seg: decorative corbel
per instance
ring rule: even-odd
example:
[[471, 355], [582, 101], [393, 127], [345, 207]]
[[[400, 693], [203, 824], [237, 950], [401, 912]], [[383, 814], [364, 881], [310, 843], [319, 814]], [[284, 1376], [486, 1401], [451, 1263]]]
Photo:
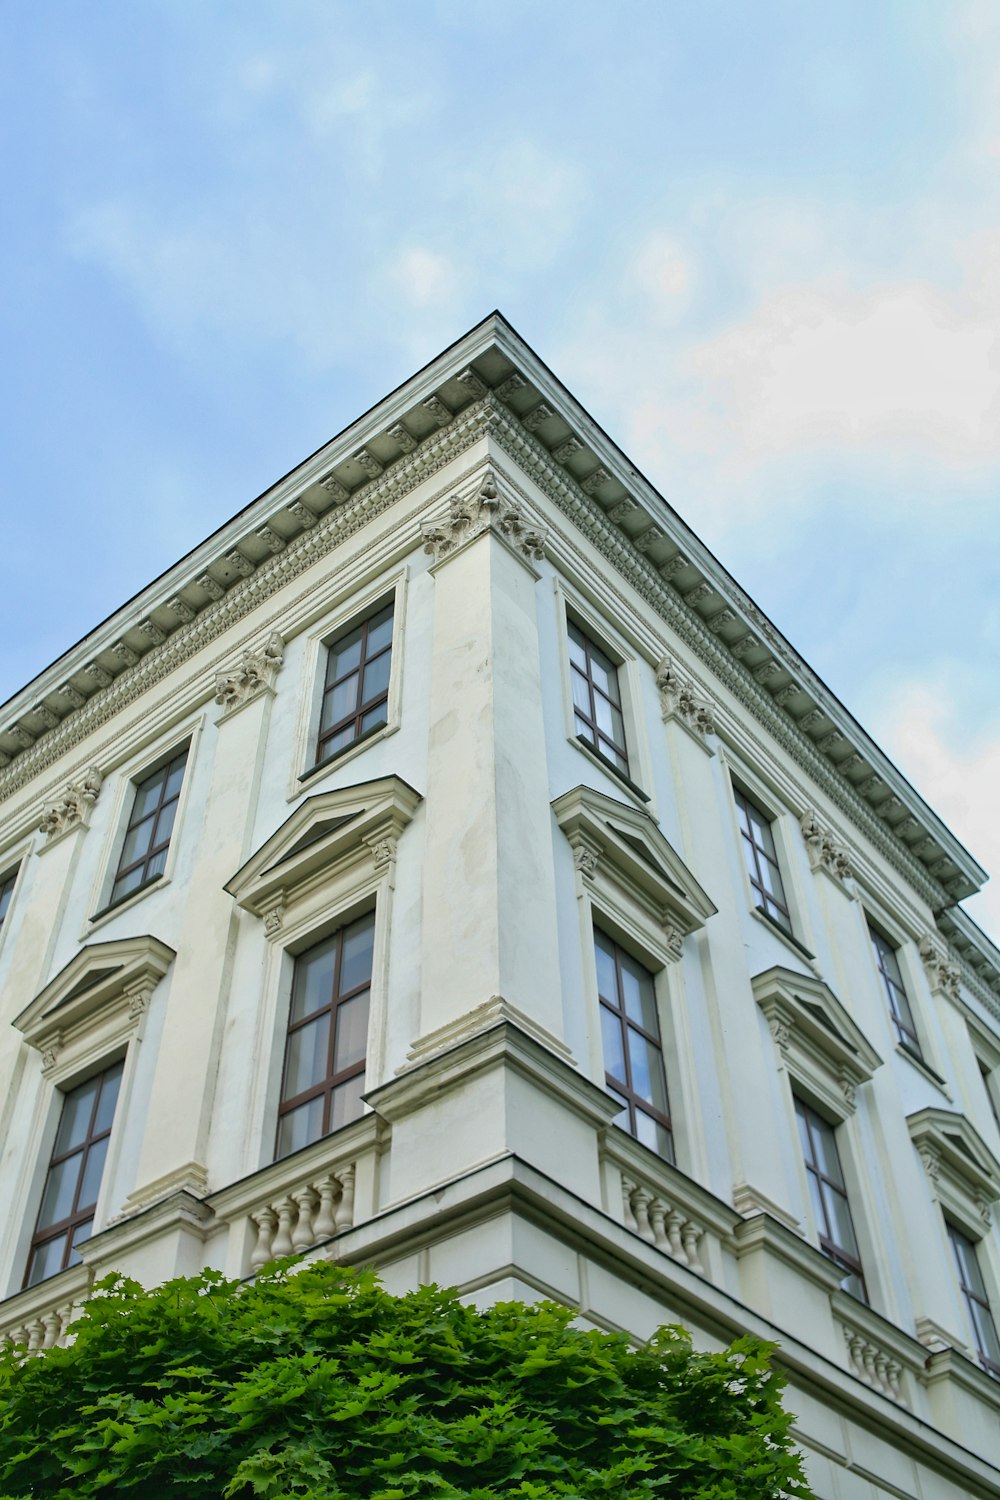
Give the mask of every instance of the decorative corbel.
[[925, 934], [919, 941], [918, 950], [926, 972], [932, 993], [941, 994], [950, 1000], [957, 1001], [959, 997], [960, 979], [960, 972], [957, 966], [948, 962], [946, 949], [929, 934]]
[[255, 651], [244, 650], [237, 668], [229, 673], [217, 673], [215, 681], [215, 701], [222, 706], [223, 712], [219, 719], [220, 723], [258, 696], [274, 690], [274, 681], [283, 661], [283, 638], [276, 632], [272, 632], [262, 647]]
[[44, 807], [38, 827], [50, 843], [71, 830], [89, 825], [92, 808], [100, 793], [103, 778], [97, 767], [91, 767], [78, 781], [69, 783], [60, 798]]
[[805, 842], [810, 865], [814, 871], [822, 870], [842, 882], [850, 878], [852, 871], [849, 857], [843, 845], [839, 843], [826, 825], [820, 822], [814, 810], [810, 809], [803, 813], [800, 819], [800, 826]]
[[505, 541], [517, 555], [527, 562], [543, 557], [547, 529], [529, 525], [522, 507], [516, 502], [501, 495], [493, 471], [488, 471], [477, 490], [468, 496], [452, 496], [448, 518], [441, 522], [423, 524], [422, 531], [425, 552], [432, 555], [437, 563], [441, 563], [467, 543], [488, 531]]
[[708, 701], [696, 695], [692, 680], [679, 670], [675, 662], [668, 656], [662, 659], [656, 670], [656, 683], [660, 697], [661, 711], [664, 721], [677, 717], [690, 729], [703, 738], [715, 732], [713, 710]]

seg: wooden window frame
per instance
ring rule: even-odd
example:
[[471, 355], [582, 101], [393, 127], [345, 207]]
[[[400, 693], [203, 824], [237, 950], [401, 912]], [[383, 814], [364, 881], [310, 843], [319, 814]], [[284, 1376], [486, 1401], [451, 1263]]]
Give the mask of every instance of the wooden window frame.
[[[173, 754], [156, 769], [133, 782], [132, 806], [125, 829], [121, 852], [106, 908], [115, 907], [163, 876], [166, 866], [166, 859], [175, 830], [179, 805], [187, 772], [187, 765], [190, 749], [189, 743]], [[152, 832], [148, 846], [141, 856], [124, 866], [125, 850], [130, 832], [152, 818]], [[159, 777], [161, 784], [155, 808], [137, 819], [135, 815], [141, 792]], [[157, 832], [162, 816], [169, 807], [173, 809], [169, 833], [165, 840], [157, 840]], [[167, 799], [164, 795], [172, 770], [181, 763], [181, 778], [175, 793]], [[139, 882], [119, 891], [120, 882], [141, 867], [143, 873]], [[148, 874], [149, 865], [163, 855], [163, 869]]]
[[[365, 1052], [359, 1061], [337, 1071], [334, 1064], [338, 1033], [338, 1012], [349, 1002], [366, 992], [371, 996], [375, 954], [375, 913], [373, 909], [340, 926], [309, 948], [296, 953], [289, 1007], [275, 1143], [275, 1160], [292, 1153], [283, 1151], [279, 1156], [282, 1127], [285, 1118], [314, 1099], [323, 1098], [322, 1128], [314, 1139], [321, 1139], [331, 1133], [331, 1113], [335, 1090], [352, 1079], [365, 1074], [368, 1064], [368, 1047], [367, 1034]], [[298, 1031], [328, 1013], [331, 1020], [327, 1042], [327, 1066], [323, 1078], [297, 1094], [287, 1098], [285, 1091], [291, 1039]], [[336, 944], [332, 989], [328, 1003], [293, 1022], [291, 1012], [299, 962], [321, 947], [332, 942]], [[343, 992], [340, 988], [345, 932], [362, 922], [369, 924], [372, 937], [372, 964], [364, 981]], [[370, 1035], [370, 1013], [368, 1031]]]
[[[655, 975], [615, 940], [608, 932], [595, 921], [594, 928], [594, 946], [600, 938], [613, 952], [615, 965], [616, 993], [614, 1000], [602, 994], [598, 977], [598, 999], [600, 1008], [614, 1017], [620, 1027], [622, 1052], [626, 1077], [622, 1080], [605, 1069], [605, 1084], [609, 1091], [624, 1103], [628, 1116], [628, 1134], [640, 1141], [636, 1118], [637, 1112], [643, 1113], [666, 1131], [669, 1148], [669, 1153], [659, 1153], [673, 1163], [675, 1159], [673, 1124], [669, 1110], [669, 1092], [655, 989]], [[634, 1031], [652, 1047], [658, 1059], [667, 1111], [662, 1111], [653, 1103], [633, 1088], [629, 1037], [630, 1031]], [[627, 1014], [624, 1003], [624, 992], [621, 975], [621, 961], [623, 956], [639, 966], [648, 977], [653, 990], [656, 1015], [656, 1031], [655, 1035]]]
[[[631, 776], [625, 725], [625, 708], [619, 675], [619, 664], [571, 617], [567, 617], [567, 639], [583, 649], [585, 660], [585, 670], [570, 658], [569, 665], [573, 722], [578, 738], [585, 742], [591, 750], [627, 778]], [[599, 728], [595, 704], [598, 695], [619, 714], [622, 725], [622, 736], [620, 744]], [[600, 664], [614, 686], [617, 698], [612, 697], [597, 686], [593, 678], [592, 661], [600, 657]], [[589, 714], [578, 706], [572, 692], [574, 675], [586, 683], [589, 702]], [[580, 724], [585, 725], [585, 732], [580, 732]]]
[[[773, 820], [755, 800], [739, 786], [734, 784], [733, 792], [740, 838], [753, 857], [753, 870], [744, 853], [744, 864], [749, 882], [759, 910], [774, 922], [790, 937], [794, 936], [792, 920], [773, 831]], [[753, 823], [750, 813], [768, 830], [771, 846], [769, 851], [753, 837]], [[761, 874], [761, 856], [765, 859], [772, 872], [776, 889], [781, 899], [768, 890]]]
[[[959, 1286], [965, 1301], [967, 1314], [974, 1336], [974, 1345], [979, 1361], [986, 1373], [1000, 1382], [1000, 1359], [993, 1359], [987, 1350], [983, 1348], [980, 1338], [980, 1323], [987, 1320], [995, 1338], [999, 1343], [996, 1320], [990, 1303], [980, 1262], [976, 1242], [961, 1229], [946, 1218], [946, 1229], [956, 1262]], [[959, 1248], [959, 1240], [968, 1250], [976, 1269], [980, 1285], [975, 1287], [969, 1285], [965, 1277], [965, 1268]]]
[[897, 946], [869, 920], [867, 926], [876, 964], [883, 986], [891, 1019], [899, 1045], [925, 1063], [925, 1059], [897, 956]]
[[[25, 1288], [38, 1283], [32, 1281], [32, 1270], [39, 1250], [60, 1238], [64, 1240], [61, 1263], [51, 1276], [80, 1262], [80, 1256], [74, 1253], [77, 1235], [81, 1227], [93, 1223], [100, 1191], [107, 1169], [107, 1161], [102, 1168], [93, 1201], [86, 1204], [79, 1204], [79, 1196], [92, 1149], [110, 1139], [120, 1097], [124, 1063], [121, 1059], [64, 1093], [56, 1140], [71, 1096], [91, 1084], [95, 1075], [98, 1081], [85, 1134], [81, 1141], [62, 1152], [53, 1151], [48, 1164], [39, 1209], [39, 1218], [44, 1204], [45, 1192], [54, 1170], [76, 1156], [79, 1161], [71, 1211], [59, 1221], [39, 1228], [37, 1220], [31, 1240], [23, 1285]], [[116, 1096], [110, 1119], [105, 1129], [94, 1131], [108, 1077], [116, 1073]]]
[[[393, 648], [396, 640], [396, 600], [392, 597], [343, 630], [326, 644], [326, 662], [321, 693], [313, 770], [337, 757], [368, 736], [385, 730], [389, 722]], [[359, 697], [353, 710], [323, 730], [322, 726], [324, 706], [328, 695], [355, 674], [362, 685], [367, 668], [384, 656], [389, 657], [389, 673], [385, 688], [369, 700]], [[330, 675], [338, 646], [355, 631], [361, 629], [361, 651], [357, 665], [338, 678], [331, 679]], [[368, 656], [369, 633], [373, 623], [386, 614], [391, 619], [390, 643]], [[385, 717], [378, 723], [362, 728], [363, 720], [380, 707], [385, 709]], [[328, 743], [349, 728], [354, 728], [351, 737], [331, 751], [325, 748]]]
[[[804, 1122], [808, 1147], [803, 1156], [807, 1176], [811, 1173], [817, 1184], [818, 1196], [823, 1214], [823, 1224], [817, 1223], [817, 1235], [820, 1249], [849, 1276], [856, 1277], [860, 1284], [861, 1295], [858, 1299], [868, 1305], [869, 1300], [864, 1272], [859, 1251], [856, 1255], [834, 1238], [827, 1198], [829, 1192], [841, 1199], [856, 1244], [857, 1237], [839, 1150], [836, 1140], [836, 1127], [828, 1122], [818, 1111], [798, 1094], [793, 1094], [796, 1118]], [[828, 1131], [833, 1154], [840, 1177], [839, 1182], [823, 1169], [821, 1155], [813, 1141], [818, 1127]], [[852, 1295], [858, 1296], [849, 1287], [843, 1288]]]

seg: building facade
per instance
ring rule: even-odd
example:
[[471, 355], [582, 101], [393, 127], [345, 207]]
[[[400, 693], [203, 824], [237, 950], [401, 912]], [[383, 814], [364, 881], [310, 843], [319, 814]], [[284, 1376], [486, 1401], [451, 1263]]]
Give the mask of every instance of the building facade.
[[594, 1324], [643, 1336], [673, 1320], [713, 1348], [746, 1331], [777, 1341], [810, 1478], [821, 1498], [1000, 1496], [1000, 1243], [991, 1209], [1000, 1195], [1000, 953], [959, 907], [985, 874], [730, 576], [501, 317], [495, 314], [275, 486], [13, 698], [0, 725], [0, 1202], [0, 1334], [42, 1349], [58, 1341], [94, 1279], [116, 1269], [152, 1282], [212, 1265], [238, 1278], [296, 1249], [378, 1268], [392, 1291], [435, 1280], [477, 1299], [554, 1297]]

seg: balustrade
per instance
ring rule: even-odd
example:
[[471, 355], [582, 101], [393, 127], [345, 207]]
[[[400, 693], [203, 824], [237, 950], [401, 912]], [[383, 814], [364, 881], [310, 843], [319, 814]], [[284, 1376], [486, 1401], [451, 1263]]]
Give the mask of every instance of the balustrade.
[[355, 1165], [349, 1164], [301, 1185], [252, 1211], [248, 1216], [257, 1231], [249, 1262], [251, 1271], [255, 1272], [271, 1260], [304, 1251], [352, 1226], [354, 1221]]

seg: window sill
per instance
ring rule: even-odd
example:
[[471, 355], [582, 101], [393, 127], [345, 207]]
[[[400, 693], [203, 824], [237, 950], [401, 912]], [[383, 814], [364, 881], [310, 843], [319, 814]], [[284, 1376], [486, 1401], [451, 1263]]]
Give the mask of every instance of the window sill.
[[815, 956], [796, 938], [789, 932], [761, 906], [751, 907], [751, 914], [758, 920], [765, 924], [769, 931], [773, 933], [792, 948], [797, 955], [812, 964], [815, 962]]
[[644, 807], [652, 801], [649, 796], [608, 758], [603, 755], [581, 736], [573, 736], [570, 741], [603, 770], [609, 773]]
[[161, 888], [170, 883], [166, 873], [161, 873], [153, 877], [138, 887], [106, 905], [89, 918], [89, 931], [107, 919], [116, 915], [155, 888]]
[[939, 1075], [911, 1048], [902, 1043], [897, 1043], [895, 1049], [898, 1054], [905, 1058], [914, 1069], [930, 1082], [951, 1102], [953, 1097], [948, 1088], [945, 1080]]
[[392, 722], [376, 726], [315, 764], [298, 776], [297, 781], [301, 788], [315, 777], [368, 748], [376, 741], [385, 738], [398, 731], [400, 724]]

